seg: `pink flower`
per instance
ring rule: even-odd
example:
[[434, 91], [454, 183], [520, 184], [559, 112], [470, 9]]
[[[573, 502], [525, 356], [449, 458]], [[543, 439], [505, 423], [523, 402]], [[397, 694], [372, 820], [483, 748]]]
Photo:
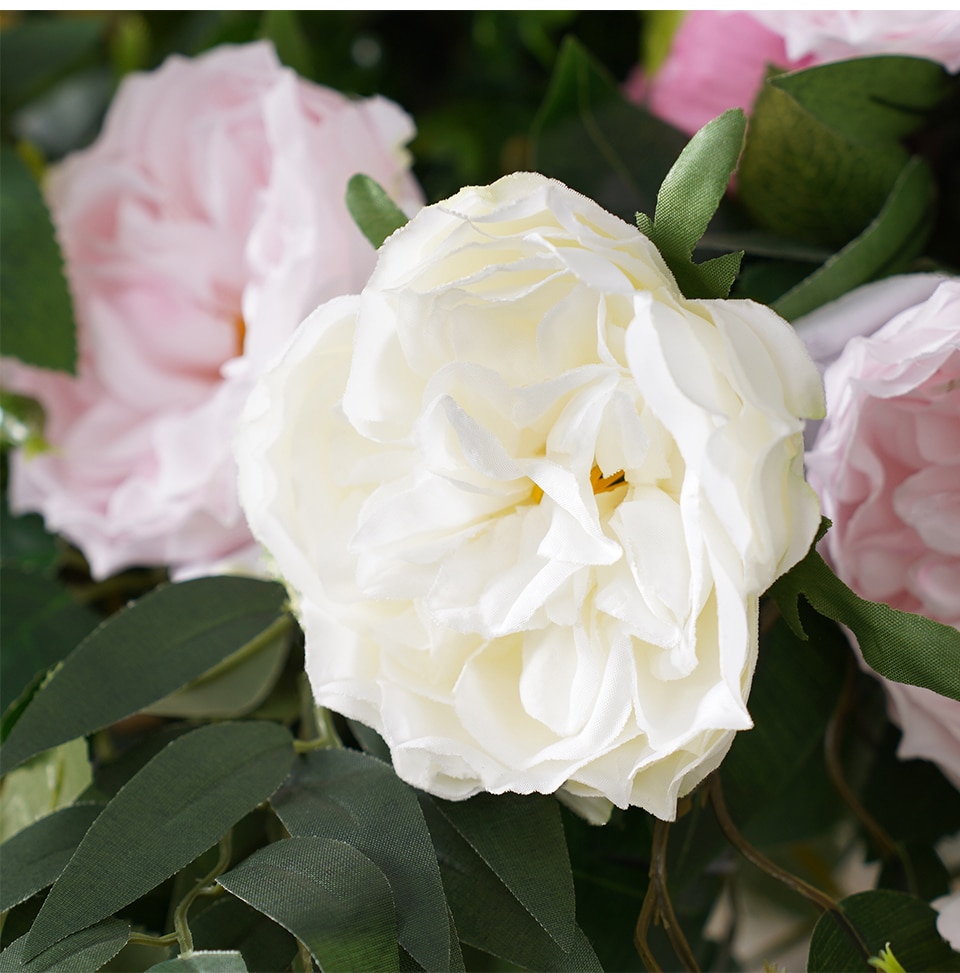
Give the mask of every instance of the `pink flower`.
[[46, 410], [49, 451], [34, 457], [13, 456], [10, 501], [15, 511], [40, 511], [50, 529], [61, 532], [84, 551], [97, 578], [135, 564], [167, 564], [188, 575], [223, 558], [243, 558], [253, 543], [237, 500], [230, 444], [234, 422], [255, 379], [306, 315], [320, 302], [361, 288], [375, 265], [375, 253], [350, 218], [344, 202], [347, 179], [360, 170], [376, 178], [411, 213], [422, 203], [404, 147], [415, 131], [408, 115], [386, 99], [351, 100], [336, 92], [307, 82], [280, 65], [270, 44], [219, 48], [193, 60], [172, 57], [153, 74], [131, 76], [121, 85], [96, 144], [70, 157], [51, 172], [46, 194], [64, 252], [77, 320], [80, 358], [77, 378], [4, 361], [3, 386], [38, 398]]
[[960, 13], [953, 11], [779, 11], [745, 12], [740, 11], [691, 11], [684, 19], [674, 37], [670, 53], [660, 70], [650, 79], [637, 72], [627, 83], [627, 95], [634, 101], [646, 103], [652, 113], [690, 135], [725, 110], [736, 107], [750, 110], [770, 66], [785, 71], [852, 57], [881, 54], [904, 54], [940, 61], [951, 73], [960, 69]]
[[[831, 344], [846, 344], [825, 373], [827, 416], [807, 457], [808, 480], [820, 496], [824, 512], [835, 524], [823, 542], [824, 552], [839, 576], [859, 595], [960, 627], [960, 279], [929, 274], [886, 279], [859, 289], [796, 323], [815, 359], [823, 361], [835, 356]], [[960, 788], [960, 703], [925, 689], [885, 680], [892, 718], [904, 729], [899, 756], [933, 759]]]

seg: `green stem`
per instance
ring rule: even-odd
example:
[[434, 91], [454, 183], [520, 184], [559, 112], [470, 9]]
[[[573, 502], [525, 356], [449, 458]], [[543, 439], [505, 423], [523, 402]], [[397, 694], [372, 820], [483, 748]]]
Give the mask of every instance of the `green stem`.
[[145, 933], [131, 932], [128, 939], [128, 944], [141, 945], [155, 947], [159, 948], [171, 945], [178, 941], [178, 937], [175, 932], [167, 934], [163, 936], [152, 936]]
[[220, 875], [229, 867], [232, 851], [232, 829], [224, 835], [219, 844], [219, 854], [218, 859], [211, 872], [196, 882], [193, 888], [184, 897], [178, 905], [174, 914], [174, 939], [179, 942], [180, 955], [185, 958], [189, 958], [193, 952], [193, 939], [187, 920], [187, 914], [190, 907], [197, 897]]

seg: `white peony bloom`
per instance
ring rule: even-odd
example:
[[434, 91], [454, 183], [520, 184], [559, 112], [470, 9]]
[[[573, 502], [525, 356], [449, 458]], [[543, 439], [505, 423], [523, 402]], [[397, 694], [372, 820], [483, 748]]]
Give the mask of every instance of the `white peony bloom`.
[[806, 553], [820, 519], [818, 502], [802, 477], [802, 418], [822, 415], [822, 389], [816, 370], [790, 326], [767, 308], [748, 301], [686, 300], [654, 245], [632, 227], [557, 181], [521, 172], [426, 208], [382, 245], [376, 270], [361, 295], [332, 300], [308, 318], [250, 398], [236, 443], [241, 497], [251, 525], [298, 596], [306, 638], [307, 668], [317, 701], [379, 730], [389, 745], [400, 777], [441, 797], [461, 800], [479, 791], [550, 792], [644, 807], [664, 820], [675, 817], [677, 800], [721, 762], [736, 732], [751, 726], [746, 701], [757, 654], [758, 595]]

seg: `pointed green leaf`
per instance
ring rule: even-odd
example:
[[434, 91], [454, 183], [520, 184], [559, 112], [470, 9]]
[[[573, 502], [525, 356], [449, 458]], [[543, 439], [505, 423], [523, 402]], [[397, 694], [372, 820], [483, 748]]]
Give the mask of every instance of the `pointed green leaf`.
[[895, 140], [907, 136], [928, 122], [932, 111], [950, 91], [951, 79], [942, 65], [933, 61], [907, 56], [877, 56], [838, 61], [772, 77], [770, 83], [788, 94], [812, 116], [835, 131], [862, 142], [879, 142]]
[[241, 900], [227, 893], [220, 896], [208, 907], [189, 919], [196, 950], [230, 950], [240, 952], [248, 968], [253, 971], [289, 968], [297, 952], [296, 940], [285, 929]]
[[[576, 924], [568, 937], [569, 949], [562, 949], [454, 827], [439, 807], [450, 805], [421, 794], [421, 803], [438, 855], [444, 885], [460, 941], [530, 970], [600, 971], [601, 966], [581, 929]], [[516, 851], [516, 868], [520, 868], [539, 857], [536, 841]], [[490, 800], [516, 797], [504, 795]]]
[[436, 807], [525, 908], [562, 949], [569, 949], [575, 933], [575, 899], [571, 869], [558, 805], [554, 798], [541, 795], [481, 794], [463, 802], [435, 801]]
[[75, 804], [48, 815], [18, 833], [0, 846], [0, 857], [3, 863], [3, 881], [0, 887], [0, 912], [4, 912], [56, 881], [85, 834], [102, 809], [101, 804]]
[[793, 320], [841, 296], [855, 287], [874, 279], [903, 270], [922, 249], [932, 224], [933, 180], [928, 165], [915, 156], [906, 165], [891, 190], [890, 194], [879, 213], [859, 235], [798, 284], [773, 303], [774, 309], [789, 320]]
[[34, 754], [105, 727], [166, 696], [265, 634], [284, 616], [285, 592], [280, 585], [251, 579], [222, 577], [198, 579], [157, 589], [109, 619], [83, 641], [28, 706], [0, 750], [0, 767], [4, 774]]
[[356, 224], [375, 248], [379, 248], [386, 238], [407, 223], [408, 219], [379, 183], [366, 174], [356, 174], [350, 180], [347, 188], [346, 201], [347, 207]]
[[854, 632], [864, 658], [875, 671], [889, 679], [930, 689], [950, 698], [960, 700], [960, 631], [918, 615], [893, 609], [886, 604], [870, 602], [857, 596], [831, 570], [816, 550], [812, 548], [804, 559], [773, 585], [768, 592], [777, 602], [784, 617], [801, 638], [806, 638], [797, 610], [798, 598], [802, 595], [817, 612], [846, 626]]
[[92, 927], [76, 932], [30, 958], [26, 948], [29, 935], [22, 936], [5, 949], [0, 956], [0, 973], [89, 973], [98, 969], [115, 956], [128, 942], [130, 931], [128, 924], [118, 919], [111, 918]]
[[75, 373], [77, 358], [75, 331], [71, 301], [63, 271], [63, 262], [50, 217], [38, 186], [24, 164], [12, 149], [5, 147], [0, 150], [0, 225], [4, 226], [0, 240], [0, 316], [3, 322], [3, 353], [31, 365]]
[[727, 296], [738, 271], [743, 254], [726, 254], [700, 265], [692, 264], [693, 250], [706, 230], [722, 199], [743, 147], [746, 118], [741, 109], [731, 109], [710, 122], [693, 136], [665, 177], [658, 193], [654, 220], [637, 213], [637, 227], [656, 244], [687, 298], [723, 298]]
[[[903, 969], [916, 973], [960, 971], [960, 956], [941, 938], [936, 929], [936, 912], [931, 906], [916, 897], [888, 890], [873, 890], [855, 894], [841, 900], [840, 907], [857, 930], [871, 956], [875, 956], [888, 945]], [[832, 914], [827, 911], [818, 921], [811, 941], [807, 969], [813, 973], [860, 973], [872, 969]]]
[[263, 847], [217, 880], [221, 885], [292, 932], [309, 949], [324, 973], [339, 971], [382, 973], [399, 970], [394, 904], [388, 880], [376, 865], [360, 852], [343, 842], [311, 836], [294, 837]]
[[292, 776], [271, 802], [276, 812], [291, 835], [311, 835], [340, 840], [359, 850], [381, 869], [389, 881], [397, 907], [398, 942], [425, 970], [448, 970], [450, 958], [446, 900], [431, 839], [414, 791], [398, 778], [391, 767], [370, 756], [353, 750], [325, 750], [312, 752], [299, 760]]
[[195, 951], [189, 957], [179, 956], [150, 967], [147, 973], [248, 973], [248, 969], [240, 953], [235, 952]]
[[91, 827], [47, 897], [29, 935], [27, 955], [31, 957], [67, 935], [117, 911], [160, 883], [216, 843], [229, 828], [274, 792], [288, 772], [293, 756], [292, 739], [283, 727], [273, 723], [226, 723], [203, 726], [169, 744], [113, 798]]

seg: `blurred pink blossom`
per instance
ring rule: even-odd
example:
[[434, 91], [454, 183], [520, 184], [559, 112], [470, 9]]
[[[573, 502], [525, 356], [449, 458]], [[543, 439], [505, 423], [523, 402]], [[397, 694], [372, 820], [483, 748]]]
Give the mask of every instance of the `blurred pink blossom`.
[[234, 422], [253, 382], [306, 315], [320, 302], [362, 288], [375, 264], [375, 252], [353, 223], [344, 201], [347, 180], [359, 170], [376, 178], [411, 214], [422, 202], [405, 147], [415, 131], [407, 114], [383, 97], [355, 100], [306, 81], [282, 66], [269, 43], [219, 48], [193, 60], [172, 56], [159, 70], [124, 80], [97, 141], [50, 171], [46, 193], [63, 251], [77, 321], [80, 356], [77, 378], [4, 360], [3, 387], [38, 398], [46, 412], [49, 450], [33, 457], [13, 455], [9, 498], [15, 512], [36, 511], [85, 552], [96, 578], [136, 564], [169, 564], [179, 573], [194, 574], [224, 558], [249, 560], [252, 540], [237, 500], [230, 444]]
[[[960, 628], [960, 279], [931, 274], [892, 278], [862, 287], [796, 323], [814, 358], [822, 363], [834, 359], [824, 372], [828, 414], [807, 457], [808, 478], [833, 524], [821, 546], [838, 575], [859, 595]], [[904, 731], [899, 756], [931, 759], [960, 788], [960, 702], [922, 688], [884, 680], [892, 716]]]
[[652, 113], [690, 135], [727, 109], [737, 107], [750, 110], [770, 65], [784, 71], [852, 57], [881, 54], [899, 54], [924, 57], [941, 62], [951, 73], [960, 69], [960, 11], [768, 11], [752, 12], [709, 10], [688, 12], [675, 34], [668, 58], [652, 78], [645, 77], [639, 66], [625, 85], [630, 100], [646, 104]]

